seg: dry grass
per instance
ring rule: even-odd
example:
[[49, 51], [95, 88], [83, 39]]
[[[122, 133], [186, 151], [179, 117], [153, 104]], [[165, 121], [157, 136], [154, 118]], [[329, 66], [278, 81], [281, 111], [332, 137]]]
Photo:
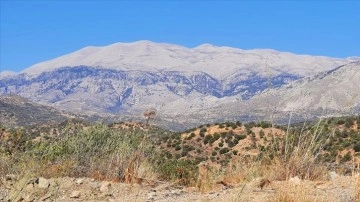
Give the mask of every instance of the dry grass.
[[99, 180], [122, 181], [129, 183], [137, 182], [138, 178], [148, 178], [152, 179], [156, 177], [156, 172], [150, 162], [155, 156], [155, 153], [151, 146], [151, 142], [146, 139], [146, 133], [143, 131], [130, 130], [114, 131], [103, 125], [97, 125], [81, 130], [75, 135], [66, 135], [62, 139], [51, 142], [35, 142], [24, 151], [17, 149], [9, 153], [3, 152], [0, 156], [0, 173], [2, 177], [8, 174], [14, 174], [21, 178], [28, 175], [37, 176], [42, 176], [47, 178], [68, 176], [73, 177], [92, 177]]
[[353, 174], [354, 182], [354, 186], [355, 184], [354, 189], [354, 201], [359, 202], [360, 202], [360, 175], [359, 173], [354, 175]]
[[275, 180], [287, 180], [292, 177], [297, 176], [303, 179], [313, 180], [326, 178], [327, 172], [326, 167], [319, 166], [320, 156], [326, 141], [330, 134], [323, 134], [322, 131], [321, 119], [311, 130], [302, 130], [298, 133], [288, 130], [284, 138], [274, 138], [268, 148], [262, 152], [260, 157], [258, 160], [262, 162], [261, 164], [265, 167], [266, 173], [262, 173], [269, 178]]
[[297, 185], [289, 183], [283, 183], [280, 185], [273, 185], [276, 190], [276, 192], [273, 196], [269, 198], [269, 202], [320, 202], [327, 201], [323, 198], [317, 197], [315, 196], [317, 195], [312, 193], [313, 189], [314, 188], [304, 183]]

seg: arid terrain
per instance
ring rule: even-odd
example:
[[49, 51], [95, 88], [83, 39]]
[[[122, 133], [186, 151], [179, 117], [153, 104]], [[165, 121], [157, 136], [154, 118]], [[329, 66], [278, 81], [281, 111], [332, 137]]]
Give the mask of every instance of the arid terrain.
[[173, 132], [142, 123], [132, 122], [121, 122], [108, 125], [87, 123], [79, 120], [71, 120], [56, 124], [47, 124], [28, 126], [21, 129], [13, 129], [2, 127], [0, 135], [1, 144], [0, 169], [1, 176], [0, 201], [7, 201], [271, 201], [359, 201], [360, 197], [359, 157], [360, 147], [359, 123], [360, 117], [340, 117], [321, 119], [307, 123], [301, 123], [289, 126], [274, 126], [268, 122], [248, 123], [230, 122], [207, 124], [181, 132]]
[[68, 177], [44, 179], [45, 178], [28, 178], [16, 179], [16, 176], [8, 175], [2, 178], [2, 185], [0, 189], [0, 201], [64, 201], [108, 201], [112, 202], [119, 201], [160, 201], [164, 202], [169, 201], [222, 201], [310, 201], [359, 201], [359, 190], [360, 178], [358, 174], [353, 176], [340, 176], [334, 173], [329, 173], [329, 179], [322, 181], [313, 181], [301, 180], [297, 177], [289, 179], [288, 181], [273, 181], [262, 189], [259, 186], [259, 182], [257, 179], [228, 187], [220, 184], [213, 190], [205, 192], [199, 192], [196, 187], [179, 186], [168, 182], [155, 182], [148, 184], [128, 184], [116, 182], [100, 181], [89, 178], [72, 178]]

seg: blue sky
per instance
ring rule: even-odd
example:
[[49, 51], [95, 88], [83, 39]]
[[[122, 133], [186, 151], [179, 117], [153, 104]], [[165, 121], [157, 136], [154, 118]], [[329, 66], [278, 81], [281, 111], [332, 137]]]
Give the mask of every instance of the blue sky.
[[356, 1], [258, 1], [177, 1], [173, 0], [165, 1], [94, 1], [80, 0], [76, 1], [64, 0], [57, 1], [51, 0], [35, 1], [0, 0], [0, 70], [20, 71], [36, 63], [54, 58], [77, 50], [86, 46], [103, 46], [118, 42], [131, 42], [139, 40], [150, 40], [156, 42], [174, 43], [188, 47], [194, 47], [204, 43], [208, 43], [220, 46], [228, 46], [237, 47], [242, 49], [267, 48], [301, 54], [320, 55], [334, 57], [360, 56], [360, 3]]

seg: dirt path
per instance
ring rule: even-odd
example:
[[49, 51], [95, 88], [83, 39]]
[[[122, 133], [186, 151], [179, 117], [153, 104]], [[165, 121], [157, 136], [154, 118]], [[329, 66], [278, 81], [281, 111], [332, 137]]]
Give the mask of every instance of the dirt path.
[[38, 178], [25, 178], [18, 180], [14, 175], [9, 175], [1, 179], [0, 190], [0, 201], [56, 201], [60, 202], [77, 201], [115, 202], [119, 201], [157, 201], [161, 202], [176, 201], [197, 201], [201, 202], [206, 201], [257, 201], [276, 201], [276, 199], [293, 199], [287, 201], [321, 201], [348, 202], [355, 201], [355, 181], [360, 179], [358, 176], [337, 176], [333, 180], [325, 181], [303, 181], [296, 178], [289, 181], [274, 181], [268, 186], [261, 190], [254, 181], [246, 184], [237, 185], [232, 188], [227, 188], [221, 185], [214, 191], [206, 193], [199, 193], [195, 187], [187, 187], [175, 186], [168, 183], [159, 184], [154, 186], [147, 185], [127, 184], [102, 181], [98, 181], [88, 178], [54, 178], [50, 179]]

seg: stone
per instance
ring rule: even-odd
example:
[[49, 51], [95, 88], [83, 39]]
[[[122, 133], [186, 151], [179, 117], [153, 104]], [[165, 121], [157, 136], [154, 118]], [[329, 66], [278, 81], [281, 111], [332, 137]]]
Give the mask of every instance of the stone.
[[74, 191], [70, 194], [70, 198], [79, 198], [81, 194], [81, 192], [79, 191]]
[[109, 191], [109, 189], [110, 185], [111, 187], [111, 183], [106, 181], [102, 183], [100, 187], [100, 192], [104, 192], [102, 193], [107, 192]]
[[330, 181], [331, 180], [333, 180], [339, 176], [335, 171], [329, 171], [328, 173]]
[[[52, 195], [53, 194], [49, 193], [45, 195], [38, 200], [41, 201], [45, 201], [45, 200], [50, 198]], [[29, 201], [31, 200], [26, 200]]]
[[289, 182], [291, 182], [296, 185], [299, 185], [301, 183], [301, 179], [297, 176], [291, 178], [290, 177]]
[[26, 190], [33, 190], [34, 189], [34, 185], [31, 183], [27, 185], [26, 186]]
[[49, 180], [48, 180], [44, 178], [40, 177], [39, 179], [38, 177], [38, 184], [39, 188], [41, 188], [45, 189], [49, 187], [50, 185], [50, 184]]
[[76, 184], [80, 185], [83, 184], [84, 180], [85, 179], [79, 178], [81, 179], [77, 179], [76, 182], [75, 180]]
[[147, 201], [148, 200], [154, 200], [157, 195], [155, 192], [152, 192], [148, 193]]
[[8, 181], [13, 181], [17, 179], [16, 175], [12, 174], [9, 174], [5, 176], [5, 180]]
[[177, 190], [172, 190], [170, 191], [171, 195], [175, 196], [180, 195], [179, 191]]
[[196, 192], [198, 189], [195, 187], [184, 187], [183, 190], [185, 192]]

